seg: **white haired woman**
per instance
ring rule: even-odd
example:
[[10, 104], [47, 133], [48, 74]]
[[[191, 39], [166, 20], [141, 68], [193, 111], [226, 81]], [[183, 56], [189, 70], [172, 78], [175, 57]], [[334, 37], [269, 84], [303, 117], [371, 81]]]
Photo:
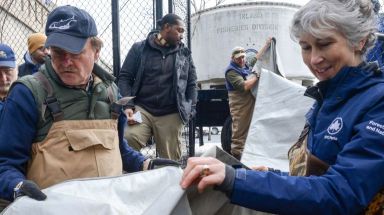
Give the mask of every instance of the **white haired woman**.
[[[209, 186], [214, 186], [218, 189], [224, 191], [233, 203], [260, 211], [284, 214], [332, 214], [383, 213], [384, 196], [380, 195], [384, 186], [384, 74], [375, 64], [369, 64], [364, 61], [364, 55], [375, 42], [376, 18], [371, 1], [367, 0], [311, 0], [295, 14], [291, 28], [291, 35], [301, 46], [303, 60], [310, 70], [320, 80], [317, 85], [308, 89], [306, 94], [316, 100], [313, 106], [306, 116], [306, 126], [297, 143], [289, 150], [290, 174], [271, 171], [262, 171], [235, 169], [213, 158], [189, 158], [180, 186], [186, 188], [195, 182], [200, 192]], [[370, 204], [373, 200], [377, 204]]]

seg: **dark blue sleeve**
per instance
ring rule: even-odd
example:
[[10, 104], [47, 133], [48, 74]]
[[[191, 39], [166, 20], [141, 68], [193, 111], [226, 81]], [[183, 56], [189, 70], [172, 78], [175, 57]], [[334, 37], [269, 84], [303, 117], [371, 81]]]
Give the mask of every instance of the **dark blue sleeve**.
[[32, 142], [36, 134], [36, 126], [38, 119], [38, 112], [34, 98], [30, 90], [25, 86], [21, 84], [16, 84], [12, 89], [4, 105], [0, 118], [0, 197], [8, 200], [12, 200], [13, 189], [18, 182], [25, 179], [26, 167], [27, 163], [30, 158]]
[[123, 168], [125, 171], [129, 172], [133, 172], [140, 171], [142, 168], [143, 163], [145, 159], [145, 158], [140, 152], [136, 151], [130, 147], [124, 137], [124, 129], [127, 124], [127, 120], [126, 115], [122, 112], [120, 115], [118, 122], [118, 129], [120, 145], [120, 151], [122, 156]]

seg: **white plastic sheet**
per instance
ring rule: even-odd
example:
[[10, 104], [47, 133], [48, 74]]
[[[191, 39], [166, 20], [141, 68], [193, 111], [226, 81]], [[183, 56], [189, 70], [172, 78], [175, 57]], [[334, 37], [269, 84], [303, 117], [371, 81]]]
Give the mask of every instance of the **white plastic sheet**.
[[283, 171], [288, 171], [289, 169], [287, 154], [288, 150], [295, 142], [298, 138], [305, 123], [305, 115], [312, 105], [314, 100], [304, 96], [305, 88], [266, 70], [262, 70], [258, 86], [253, 93], [257, 90], [256, 97], [256, 102], [251, 123], [242, 157], [241, 162], [248, 166], [257, 166], [262, 165], [279, 169]]
[[184, 190], [182, 190], [179, 184], [182, 174], [182, 170], [175, 167], [165, 167], [160, 169], [130, 174], [117, 177], [99, 178], [69, 181], [58, 184], [43, 190], [47, 197], [46, 201], [37, 201], [27, 197], [22, 197], [18, 199], [6, 209], [3, 212], [4, 215], [22, 214], [35, 215], [53, 215], [70, 215], [99, 214], [103, 215], [132, 214], [136, 215], [141, 214], [151, 215], [166, 214], [191, 214], [189, 206]]

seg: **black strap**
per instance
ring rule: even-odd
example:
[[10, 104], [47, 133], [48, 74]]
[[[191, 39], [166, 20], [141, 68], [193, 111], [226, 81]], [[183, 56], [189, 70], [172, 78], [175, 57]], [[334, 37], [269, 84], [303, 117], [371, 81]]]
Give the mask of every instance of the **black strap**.
[[111, 107], [111, 113], [112, 119], [118, 119], [120, 113], [122, 109], [122, 106], [117, 104], [116, 103], [116, 96], [115, 96], [111, 85], [107, 89], [108, 95], [109, 101], [110, 99]]
[[34, 77], [40, 82], [47, 93], [47, 96], [44, 101], [42, 105], [42, 117], [44, 121], [46, 119], [44, 118], [46, 109], [47, 107], [50, 111], [54, 122], [60, 121], [64, 119], [64, 114], [61, 109], [60, 103], [54, 95], [53, 93], [53, 89], [50, 83], [44, 74], [40, 72], [36, 72], [35, 74], [34, 72]]

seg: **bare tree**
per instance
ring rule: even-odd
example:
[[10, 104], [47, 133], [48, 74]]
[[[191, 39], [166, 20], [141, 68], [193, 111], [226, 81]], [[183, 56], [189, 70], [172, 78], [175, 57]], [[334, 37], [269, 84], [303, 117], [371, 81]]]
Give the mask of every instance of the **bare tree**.
[[[210, 2], [212, 2], [212, 0], [191, 0], [191, 5], [193, 9], [192, 13], [195, 13], [200, 11], [206, 9]], [[200, 21], [200, 18], [201, 14], [198, 14], [198, 16], [195, 20], [194, 26], [195, 26], [192, 30], [191, 35], [193, 37], [195, 33], [196, 29], [196, 24]], [[215, 0], [214, 7], [222, 4], [227, 0]]]
[[[191, 3], [193, 10], [192, 12], [196, 12], [206, 9], [210, 2], [212, 2], [213, 0], [191, 0]], [[222, 4], [227, 0], [214, 0], [214, 1], [214, 5], [212, 6], [217, 6]]]
[[225, 0], [215, 0], [216, 2], [215, 6], [217, 6], [225, 2]]

